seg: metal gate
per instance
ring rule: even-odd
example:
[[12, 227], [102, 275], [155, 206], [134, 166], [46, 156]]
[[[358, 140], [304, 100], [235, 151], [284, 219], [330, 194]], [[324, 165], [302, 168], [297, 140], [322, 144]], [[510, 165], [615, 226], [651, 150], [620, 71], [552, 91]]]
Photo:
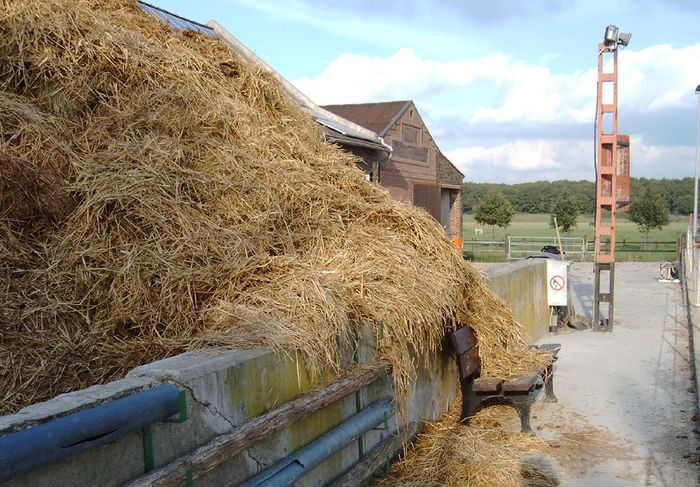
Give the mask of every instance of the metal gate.
[[[525, 259], [530, 256], [537, 254], [546, 246], [553, 246], [559, 249], [559, 243], [556, 237], [532, 237], [514, 236], [506, 235], [506, 258], [508, 262], [512, 261]], [[580, 237], [567, 237], [561, 237], [561, 242], [565, 255], [566, 260], [584, 262], [586, 259], [586, 242], [584, 238]]]

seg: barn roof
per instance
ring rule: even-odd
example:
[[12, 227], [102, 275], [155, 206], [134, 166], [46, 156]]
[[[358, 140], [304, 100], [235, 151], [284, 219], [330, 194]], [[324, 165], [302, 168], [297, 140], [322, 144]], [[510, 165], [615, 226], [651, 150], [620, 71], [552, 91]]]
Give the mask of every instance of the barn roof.
[[380, 136], [384, 136], [399, 119], [413, 102], [409, 100], [397, 101], [373, 103], [351, 104], [325, 105], [323, 108], [366, 128], [376, 132]]
[[[359, 125], [363, 126], [383, 136], [397, 123], [409, 107], [415, 106], [411, 100], [371, 103], [326, 105], [322, 108], [324, 108]], [[459, 187], [465, 175], [438, 149], [438, 162], [441, 182]]]
[[440, 182], [443, 186], [451, 186], [456, 189], [460, 189], [465, 176], [439, 149], [437, 154], [438, 174]]

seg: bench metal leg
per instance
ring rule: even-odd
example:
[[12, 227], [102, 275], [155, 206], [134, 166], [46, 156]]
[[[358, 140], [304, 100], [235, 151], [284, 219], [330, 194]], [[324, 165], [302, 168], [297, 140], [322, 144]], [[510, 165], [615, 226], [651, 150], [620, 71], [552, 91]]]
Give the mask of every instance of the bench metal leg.
[[545, 395], [546, 393], [545, 400], [547, 402], [552, 402], [557, 403], [558, 401], [557, 397], [555, 396], [553, 382], [553, 364], [550, 364], [547, 368], [545, 374]]
[[530, 424], [530, 401], [529, 394], [521, 397], [515, 397], [511, 399], [513, 404], [517, 411], [520, 419], [521, 425], [521, 432], [527, 433], [531, 433], [532, 431]]

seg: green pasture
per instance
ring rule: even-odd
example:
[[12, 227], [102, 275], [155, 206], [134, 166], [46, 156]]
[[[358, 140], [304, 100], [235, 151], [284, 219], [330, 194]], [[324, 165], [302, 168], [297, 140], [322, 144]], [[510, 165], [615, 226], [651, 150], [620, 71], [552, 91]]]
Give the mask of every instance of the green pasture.
[[[680, 234], [685, 233], [688, 223], [688, 216], [671, 216], [671, 223], [661, 230], [652, 230], [645, 243], [645, 236], [638, 230], [637, 225], [629, 221], [623, 213], [617, 220], [617, 259], [621, 261], [655, 261], [676, 259], [674, 243]], [[503, 248], [469, 245], [468, 241], [487, 241], [492, 240], [503, 241], [506, 234], [522, 237], [556, 237], [555, 230], [549, 226], [550, 214], [516, 213], [508, 227], [504, 228], [497, 227], [493, 231], [491, 227], [477, 224], [472, 213], [464, 213], [464, 252], [474, 252], [474, 260], [500, 261], [504, 259]], [[560, 234], [564, 236], [587, 237], [589, 241], [594, 239], [595, 233], [592, 215], [579, 215], [576, 228], [570, 232]], [[475, 235], [475, 228], [483, 229], [483, 235]]]

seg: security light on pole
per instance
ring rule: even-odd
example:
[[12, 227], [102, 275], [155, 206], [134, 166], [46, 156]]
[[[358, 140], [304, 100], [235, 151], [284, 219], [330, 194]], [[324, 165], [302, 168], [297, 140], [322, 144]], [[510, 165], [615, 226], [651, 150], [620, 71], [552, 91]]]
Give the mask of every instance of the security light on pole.
[[[629, 137], [618, 134], [618, 55], [620, 48], [628, 45], [631, 37], [630, 33], [621, 33], [616, 25], [607, 25], [603, 41], [598, 44], [598, 68], [596, 125], [596, 198], [595, 231], [594, 292], [594, 303], [592, 329], [599, 331], [612, 331], [614, 320], [614, 282], [617, 211], [629, 205]], [[604, 88], [612, 88], [606, 91], [612, 94], [612, 99], [604, 101]], [[608, 318], [602, 317], [601, 310], [607, 304]], [[601, 281], [607, 275], [607, 286]], [[611, 58], [609, 63], [604, 62], [606, 57]], [[604, 118], [613, 125], [604, 123]], [[620, 149], [620, 144], [626, 148]]]
[[606, 29], [604, 39], [604, 44], [608, 50], [615, 50], [620, 46], [625, 47], [629, 44], [632, 34], [630, 33], [621, 33], [616, 25], [609, 25]]

